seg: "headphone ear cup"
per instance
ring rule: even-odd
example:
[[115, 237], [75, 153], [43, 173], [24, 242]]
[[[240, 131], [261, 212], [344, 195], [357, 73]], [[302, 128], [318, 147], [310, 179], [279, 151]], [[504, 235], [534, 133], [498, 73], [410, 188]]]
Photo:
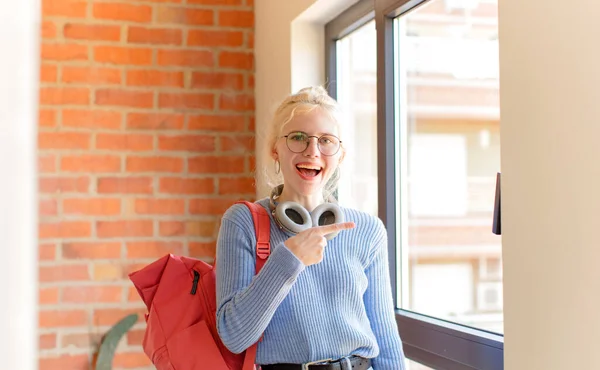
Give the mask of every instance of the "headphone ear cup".
[[[323, 203], [315, 208], [311, 214], [312, 222], [313, 226], [320, 226], [327, 225], [344, 222], [344, 217], [343, 213], [338, 205], [334, 203]], [[325, 235], [325, 239], [329, 240], [333, 239], [340, 231]]]
[[312, 223], [311, 216], [306, 209], [297, 203], [289, 201], [287, 202], [283, 202], [277, 205], [275, 209], [275, 217], [280, 225], [286, 230], [293, 233], [298, 233], [311, 227], [312, 227]]

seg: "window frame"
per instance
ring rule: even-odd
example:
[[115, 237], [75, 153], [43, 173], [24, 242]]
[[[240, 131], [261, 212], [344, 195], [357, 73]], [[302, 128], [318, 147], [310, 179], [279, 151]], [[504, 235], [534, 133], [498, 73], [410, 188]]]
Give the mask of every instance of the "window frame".
[[[397, 277], [399, 273], [397, 262], [397, 244], [396, 189], [397, 185], [395, 144], [397, 134], [395, 124], [394, 33], [393, 24], [394, 18], [403, 15], [430, 0], [360, 0], [325, 25], [325, 69], [328, 93], [337, 99], [336, 87], [337, 71], [337, 41], [369, 22], [375, 20], [377, 39], [377, 120], [378, 172], [380, 177], [378, 198], [379, 216], [388, 231], [389, 270], [395, 307], [397, 307]], [[396, 322], [402, 339], [404, 351], [407, 358], [435, 369], [462, 370], [482, 369], [499, 370], [504, 368], [503, 354], [504, 344], [504, 335], [470, 327], [402, 309], [396, 309]]]

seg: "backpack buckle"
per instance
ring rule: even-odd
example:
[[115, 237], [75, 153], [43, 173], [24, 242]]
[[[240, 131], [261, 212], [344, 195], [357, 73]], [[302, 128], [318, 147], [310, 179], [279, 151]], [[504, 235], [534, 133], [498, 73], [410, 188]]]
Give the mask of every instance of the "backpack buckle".
[[334, 360], [331, 358], [327, 359], [324, 359], [316, 361], [306, 363], [302, 364], [302, 370], [309, 370], [309, 367], [313, 365], [321, 365], [330, 363]]
[[262, 259], [267, 259], [269, 255], [270, 251], [270, 243], [268, 242], [258, 242], [257, 245], [257, 256]]

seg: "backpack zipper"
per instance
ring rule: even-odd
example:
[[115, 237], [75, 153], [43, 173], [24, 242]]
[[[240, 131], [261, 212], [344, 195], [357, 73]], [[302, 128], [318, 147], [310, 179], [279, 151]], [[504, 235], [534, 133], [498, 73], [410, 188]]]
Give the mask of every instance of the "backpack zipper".
[[194, 277], [193, 282], [192, 288], [190, 294], [195, 295], [197, 291], [198, 284], [200, 276], [200, 274], [195, 270], [193, 270]]

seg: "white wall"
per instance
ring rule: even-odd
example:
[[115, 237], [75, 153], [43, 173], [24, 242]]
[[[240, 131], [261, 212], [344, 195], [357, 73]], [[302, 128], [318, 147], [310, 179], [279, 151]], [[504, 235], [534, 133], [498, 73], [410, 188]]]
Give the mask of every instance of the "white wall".
[[[358, 0], [255, 0], [255, 55], [256, 67], [255, 84], [257, 149], [264, 145], [264, 131], [278, 103], [291, 93], [309, 85], [320, 85], [326, 83], [324, 67], [324, 24]], [[257, 198], [266, 196], [271, 192], [266, 187], [264, 181], [259, 177], [257, 184]], [[257, 169], [263, 166], [263, 158], [257, 157]]]
[[598, 350], [600, 323], [600, 48], [597, 38], [600, 33], [600, 2], [592, 0], [572, 0], [568, 2], [556, 0], [501, 0], [499, 10], [502, 173], [505, 340], [505, 370], [600, 369]]
[[38, 338], [37, 334], [38, 314], [37, 305], [38, 289], [37, 228], [37, 162], [36, 149], [38, 106], [38, 64], [40, 23], [39, 2], [35, 0], [0, 0], [0, 49], [2, 53], [0, 60], [0, 251], [1, 255], [0, 264], [0, 367], [4, 369], [37, 370]]

